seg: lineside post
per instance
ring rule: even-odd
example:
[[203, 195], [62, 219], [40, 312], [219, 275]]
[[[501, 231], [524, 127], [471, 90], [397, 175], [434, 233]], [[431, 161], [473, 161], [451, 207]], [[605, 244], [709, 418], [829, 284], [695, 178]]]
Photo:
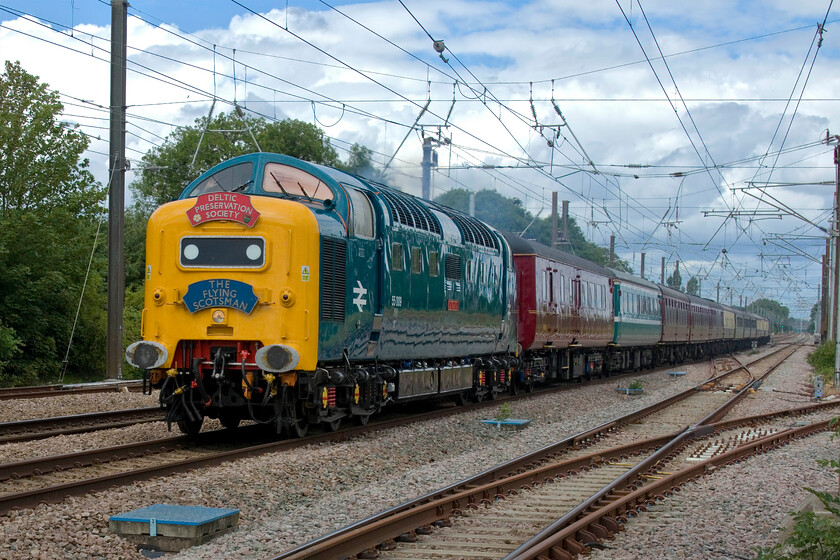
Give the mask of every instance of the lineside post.
[[109, 209], [108, 290], [106, 368], [107, 377], [113, 379], [122, 379], [123, 343], [123, 313], [125, 294], [124, 235], [124, 198], [126, 165], [125, 154], [126, 82], [127, 0], [111, 0], [112, 14], [111, 47], [110, 137]]
[[[840, 298], [838, 298], [838, 284], [840, 284], [840, 143], [834, 147], [834, 160], [836, 172], [835, 187], [835, 221], [832, 233], [835, 243], [834, 278], [834, 300], [833, 304], [834, 314], [835, 363], [834, 370], [834, 388], [840, 387]], [[835, 136], [834, 141], [840, 140], [840, 137]]]

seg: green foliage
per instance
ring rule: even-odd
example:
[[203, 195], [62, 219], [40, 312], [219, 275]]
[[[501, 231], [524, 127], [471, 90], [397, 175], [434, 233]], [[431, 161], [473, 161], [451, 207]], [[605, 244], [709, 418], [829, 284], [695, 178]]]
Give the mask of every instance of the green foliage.
[[0, 210], [4, 213], [10, 210], [50, 210], [59, 208], [75, 214], [97, 213], [96, 204], [101, 201], [103, 192], [88, 170], [88, 161], [79, 159], [88, 145], [88, 138], [69, 124], [60, 122], [57, 117], [63, 109], [57, 93], [49, 90], [46, 84], [39, 84], [37, 77], [27, 73], [19, 64], [6, 61], [4, 74], [0, 76]]
[[373, 181], [387, 183], [387, 178], [381, 171], [373, 167], [372, 158], [373, 151], [357, 143], [351, 146], [347, 164], [338, 163], [337, 167], [351, 173]]
[[683, 291], [681, 274], [678, 269], [675, 269], [674, 273], [666, 278], [666, 285], [674, 290]]
[[786, 323], [789, 319], [790, 311], [788, 307], [782, 305], [777, 301], [765, 298], [755, 300], [745, 308], [749, 311], [770, 319], [775, 327], [774, 332], [779, 332], [784, 329]]
[[628, 388], [631, 389], [635, 390], [639, 390], [643, 389], [643, 382], [640, 380], [635, 380], [630, 383], [629, 382]]
[[507, 420], [511, 418], [512, 414], [512, 408], [510, 404], [506, 402], [500, 406], [500, 409], [495, 419], [501, 421]]
[[127, 210], [124, 219], [125, 238], [124, 242], [126, 289], [127, 291], [138, 288], [142, 291], [145, 275], [145, 248], [146, 226], [150, 214], [137, 204], [132, 208]]
[[62, 367], [78, 307], [79, 319], [75, 326], [74, 342], [68, 357], [68, 369], [94, 375], [104, 372], [105, 315], [103, 306], [102, 288], [105, 271], [103, 258], [93, 259], [87, 290], [82, 294], [95, 233], [106, 191], [94, 181], [81, 156], [88, 144], [87, 137], [73, 127], [60, 122], [61, 105], [57, 95], [15, 63], [6, 62], [4, 75], [0, 75], [0, 229], [3, 233], [0, 239], [0, 304], [3, 314], [0, 326], [0, 385], [32, 384], [56, 379]]
[[322, 131], [313, 125], [302, 121], [289, 119], [271, 123], [259, 118], [221, 113], [209, 120], [205, 117], [196, 120], [194, 126], [180, 128], [168, 136], [162, 145], [151, 150], [143, 157], [143, 163], [151, 169], [130, 186], [139, 205], [138, 209], [148, 214], [156, 207], [177, 197], [190, 182], [212, 167], [233, 157], [259, 151], [252, 138], [252, 132], [263, 151], [280, 153], [317, 163], [336, 166], [339, 162], [337, 154]]
[[835, 351], [835, 342], [830, 340], [822, 343], [814, 349], [815, 350], [808, 354], [807, 359], [808, 363], [815, 368], [815, 375], [822, 377], [827, 382], [832, 381], [834, 373]]
[[22, 343], [16, 336], [14, 329], [4, 326], [0, 321], [0, 372], [19, 354]]
[[699, 281], [696, 277], [692, 276], [686, 284], [686, 292], [692, 295], [699, 296], [700, 285]]
[[[130, 344], [142, 339], [140, 329], [142, 311], [144, 307], [144, 289], [142, 284], [136, 284], [127, 287], [125, 295], [125, 304], [123, 316], [123, 346], [126, 347]], [[122, 371], [124, 379], [142, 379], [142, 371], [124, 362]]]
[[[551, 218], [537, 219], [523, 207], [521, 200], [514, 198], [507, 198], [492, 190], [481, 190], [475, 194], [475, 216], [498, 230], [520, 234], [524, 231], [524, 237], [535, 240], [545, 245], [551, 246]], [[591, 261], [607, 266], [609, 259], [609, 250], [586, 240], [575, 219], [570, 217], [568, 227], [571, 249], [566, 250]], [[437, 198], [436, 202], [463, 212], [469, 212], [470, 191], [463, 189], [454, 189]], [[629, 263], [617, 258], [613, 268], [631, 273]]]

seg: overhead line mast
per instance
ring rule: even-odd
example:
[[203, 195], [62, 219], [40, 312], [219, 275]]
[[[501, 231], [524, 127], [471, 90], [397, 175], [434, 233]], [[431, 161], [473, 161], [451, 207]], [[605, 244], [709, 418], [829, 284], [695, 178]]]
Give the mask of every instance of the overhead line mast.
[[107, 336], [106, 359], [106, 374], [108, 378], [122, 379], [123, 343], [123, 313], [125, 297], [124, 218], [125, 175], [127, 167], [125, 155], [126, 103], [127, 0], [111, 0], [112, 15], [111, 28], [111, 76], [110, 109], [109, 216]]

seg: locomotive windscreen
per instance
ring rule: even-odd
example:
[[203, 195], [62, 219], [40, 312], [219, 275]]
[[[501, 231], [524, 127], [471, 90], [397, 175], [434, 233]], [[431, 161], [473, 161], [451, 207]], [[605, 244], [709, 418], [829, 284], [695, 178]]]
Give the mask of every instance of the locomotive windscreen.
[[242, 237], [202, 236], [200, 237], [183, 237], [180, 241], [180, 256], [179, 261], [182, 267], [189, 268], [261, 268], [265, 262], [265, 239], [261, 237]]

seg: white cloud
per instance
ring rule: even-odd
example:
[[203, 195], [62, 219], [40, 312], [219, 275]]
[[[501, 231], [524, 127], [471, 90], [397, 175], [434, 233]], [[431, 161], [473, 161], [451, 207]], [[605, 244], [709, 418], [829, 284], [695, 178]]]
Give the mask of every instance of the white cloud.
[[[542, 172], [460, 170], [434, 175], [438, 193], [464, 184], [521, 198], [533, 212], [547, 205], [552, 189], [572, 201], [572, 211], [597, 242], [618, 231], [620, 255], [633, 259], [643, 248], [657, 268], [660, 255], [712, 273], [741, 289], [785, 290], [790, 284], [782, 274], [749, 282], [733, 279], [734, 272], [713, 265], [725, 247], [730, 258], [761, 271], [764, 236], [778, 233], [819, 234], [797, 219], [728, 222], [702, 251], [723, 218], [703, 218], [703, 209], [767, 209], [739, 191], [734, 197], [727, 188], [755, 178], [794, 182], [829, 180], [834, 176], [829, 148], [816, 143], [827, 129], [838, 128], [837, 38], [827, 33], [793, 127], [787, 130], [792, 106], [779, 127], [780, 115], [800, 73], [818, 22], [825, 16], [826, 2], [707, 2], [688, 4], [659, 0], [642, 3], [660, 46], [669, 57], [668, 66], [699, 130], [698, 136], [663, 64], [637, 4], [621, 1], [656, 72], [655, 76], [615, 2], [536, 1], [529, 3], [458, 1], [407, 4], [429, 33], [447, 44], [448, 66], [436, 54], [427, 35], [398, 3], [370, 2], [340, 6], [341, 10], [432, 66], [428, 67], [331, 10], [308, 11], [290, 2], [289, 13], [277, 7], [261, 18], [246, 12], [184, 37], [177, 27], [158, 28], [132, 17], [129, 24], [130, 69], [141, 65], [195, 89], [129, 72], [129, 157], [135, 159], [179, 125], [189, 125], [209, 110], [208, 92], [269, 117], [290, 117], [320, 123], [339, 147], [357, 141], [390, 158], [429, 97], [433, 101], [420, 122], [429, 134], [450, 115], [445, 133], [452, 138], [451, 164], [514, 165], [523, 159], [548, 164]], [[6, 17], [0, 32], [0, 51], [61, 92], [106, 107], [109, 103], [109, 68], [106, 27], [78, 24], [72, 37], [19, 18]], [[773, 190], [772, 194], [825, 227], [825, 209], [832, 205], [830, 187]], [[394, 162], [395, 177], [416, 193], [421, 151], [417, 133], [411, 134]], [[801, 281], [788, 294], [772, 292], [776, 298], [791, 306], [801, 297], [815, 299], [820, 268], [799, 257], [791, 257]], [[107, 139], [107, 113], [68, 99], [67, 113], [90, 134]], [[531, 96], [540, 126], [562, 124], [551, 102], [552, 95], [568, 121], [552, 150], [532, 126]], [[603, 175], [575, 174], [562, 180], [564, 188], [549, 178], [570, 172], [559, 166], [586, 167], [584, 149]], [[90, 154], [98, 179], [107, 177], [107, 157]], [[783, 250], [773, 246], [763, 260], [788, 258]], [[675, 104], [682, 126], [665, 98], [656, 75]], [[325, 55], [283, 30], [288, 29], [335, 57]], [[700, 173], [698, 167], [713, 161], [724, 168]], [[450, 165], [450, 150], [439, 148], [441, 165]], [[94, 141], [92, 150], [107, 153], [107, 141]], [[678, 203], [680, 224], [656, 225], [661, 218], [674, 222]], [[790, 152], [775, 158], [783, 137]], [[753, 159], [770, 150], [759, 171]], [[167, 13], [155, 13], [161, 21], [176, 21]], [[542, 134], [552, 138], [558, 129], [543, 128]], [[613, 223], [585, 224], [606, 221], [605, 206]], [[231, 57], [237, 60], [235, 85]], [[330, 106], [309, 103], [331, 100]]]

